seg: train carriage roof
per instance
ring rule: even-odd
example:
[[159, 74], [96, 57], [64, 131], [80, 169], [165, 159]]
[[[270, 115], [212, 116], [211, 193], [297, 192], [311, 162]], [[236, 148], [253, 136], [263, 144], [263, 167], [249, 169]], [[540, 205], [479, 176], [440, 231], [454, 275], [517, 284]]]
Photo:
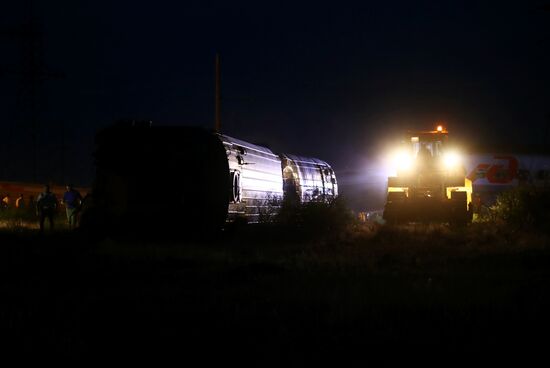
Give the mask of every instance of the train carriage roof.
[[246, 149], [254, 150], [262, 153], [274, 156], [276, 156], [269, 148], [250, 143], [239, 139], [222, 134], [216, 134], [219, 136], [223, 143], [227, 143], [232, 144], [243, 147]]
[[291, 160], [298, 164], [305, 165], [315, 165], [324, 166], [330, 168], [332, 167], [326, 162], [322, 160], [315, 158], [301, 156], [290, 154], [288, 154], [284, 153], [286, 154], [282, 154], [282, 156]]

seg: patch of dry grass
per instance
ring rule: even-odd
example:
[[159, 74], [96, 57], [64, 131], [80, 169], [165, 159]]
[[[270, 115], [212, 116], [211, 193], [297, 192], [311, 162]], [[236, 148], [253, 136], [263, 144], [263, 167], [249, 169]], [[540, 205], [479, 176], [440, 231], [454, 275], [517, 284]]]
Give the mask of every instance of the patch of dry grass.
[[[550, 323], [542, 324], [550, 304], [547, 239], [543, 234], [512, 232], [479, 224], [458, 228], [438, 224], [383, 226], [368, 222], [351, 222], [338, 232], [327, 232], [308, 238], [302, 232], [292, 233], [292, 227], [273, 224], [249, 225], [209, 243], [182, 239], [165, 242], [148, 239], [104, 239], [82, 252], [83, 243], [73, 234], [60, 232], [44, 237], [0, 234], [11, 246], [0, 247], [9, 277], [5, 277], [7, 301], [0, 310], [0, 322], [11, 321], [9, 336], [23, 336], [31, 342], [51, 341], [52, 347], [82, 349], [76, 354], [125, 348], [134, 355], [136, 349], [155, 353], [172, 344], [179, 355], [182, 346], [198, 349], [205, 345], [210, 352], [226, 348], [229, 352], [253, 351], [273, 357], [311, 354], [321, 359], [329, 351], [339, 358], [357, 352], [369, 359], [378, 351], [424, 351], [425, 345], [437, 351], [460, 351], [482, 347], [486, 341], [513, 345], [531, 335], [526, 321], [535, 321], [546, 328]], [[38, 335], [35, 326], [42, 326], [46, 333]]]
[[[27, 211], [20, 211], [13, 209], [0, 211], [0, 231], [19, 233], [39, 230], [39, 218], [35, 213]], [[64, 213], [58, 213], [54, 218], [54, 225], [55, 229], [64, 231], [68, 229], [68, 227]], [[49, 222], [46, 220], [46, 230], [49, 230]]]

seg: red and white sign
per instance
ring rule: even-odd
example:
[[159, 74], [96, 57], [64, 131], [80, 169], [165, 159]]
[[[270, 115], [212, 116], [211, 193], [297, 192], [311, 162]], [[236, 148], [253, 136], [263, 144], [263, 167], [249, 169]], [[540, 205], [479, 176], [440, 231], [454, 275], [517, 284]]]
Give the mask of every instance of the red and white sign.
[[523, 183], [535, 185], [546, 185], [550, 184], [550, 156], [509, 155], [494, 154], [496, 155], [471, 155], [466, 157], [465, 166], [467, 178], [471, 180], [474, 186], [514, 186]]

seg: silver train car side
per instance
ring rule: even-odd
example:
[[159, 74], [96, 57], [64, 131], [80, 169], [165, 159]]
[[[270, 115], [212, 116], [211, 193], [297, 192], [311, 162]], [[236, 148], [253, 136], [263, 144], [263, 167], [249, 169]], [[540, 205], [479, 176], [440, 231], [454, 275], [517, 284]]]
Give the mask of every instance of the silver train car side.
[[229, 188], [230, 192], [227, 221], [233, 221], [238, 218], [244, 218], [249, 222], [257, 222], [262, 211], [281, 200], [284, 196], [281, 172], [281, 159], [268, 148], [249, 143], [226, 135], [217, 134], [226, 150], [229, 167]]
[[337, 196], [338, 192], [336, 178], [333, 170], [328, 163], [318, 159], [286, 154], [277, 155], [267, 148], [253, 144], [225, 135], [217, 134], [226, 149], [229, 164], [230, 180], [231, 185], [228, 214], [228, 221], [232, 221], [238, 218], [245, 218], [249, 222], [257, 222], [261, 213], [271, 212], [286, 195], [301, 202], [318, 201], [326, 201]]
[[224, 223], [244, 218], [248, 222], [258, 222], [264, 209], [275, 210], [285, 197], [302, 201], [325, 201], [338, 196], [336, 177], [331, 167], [324, 161], [287, 154], [276, 154], [268, 148], [200, 128], [188, 127], [163, 127], [116, 125], [105, 129], [96, 135], [96, 148], [95, 153], [96, 175], [92, 189], [92, 206], [95, 217], [99, 216], [116, 229], [135, 228], [176, 228], [180, 230], [207, 231], [222, 228]]
[[295, 191], [297, 196], [301, 202], [325, 200], [338, 196], [338, 188], [335, 173], [328, 163], [319, 159], [303, 157], [289, 154], [281, 154], [283, 176], [285, 192], [288, 195], [291, 191]]

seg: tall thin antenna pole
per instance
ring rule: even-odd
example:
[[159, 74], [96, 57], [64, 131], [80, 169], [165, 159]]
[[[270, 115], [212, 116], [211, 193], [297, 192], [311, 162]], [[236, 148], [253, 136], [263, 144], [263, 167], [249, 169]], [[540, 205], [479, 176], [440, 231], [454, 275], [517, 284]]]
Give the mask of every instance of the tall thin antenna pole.
[[220, 58], [219, 53], [216, 53], [215, 64], [215, 131], [220, 133], [221, 127], [221, 92], [220, 69]]

